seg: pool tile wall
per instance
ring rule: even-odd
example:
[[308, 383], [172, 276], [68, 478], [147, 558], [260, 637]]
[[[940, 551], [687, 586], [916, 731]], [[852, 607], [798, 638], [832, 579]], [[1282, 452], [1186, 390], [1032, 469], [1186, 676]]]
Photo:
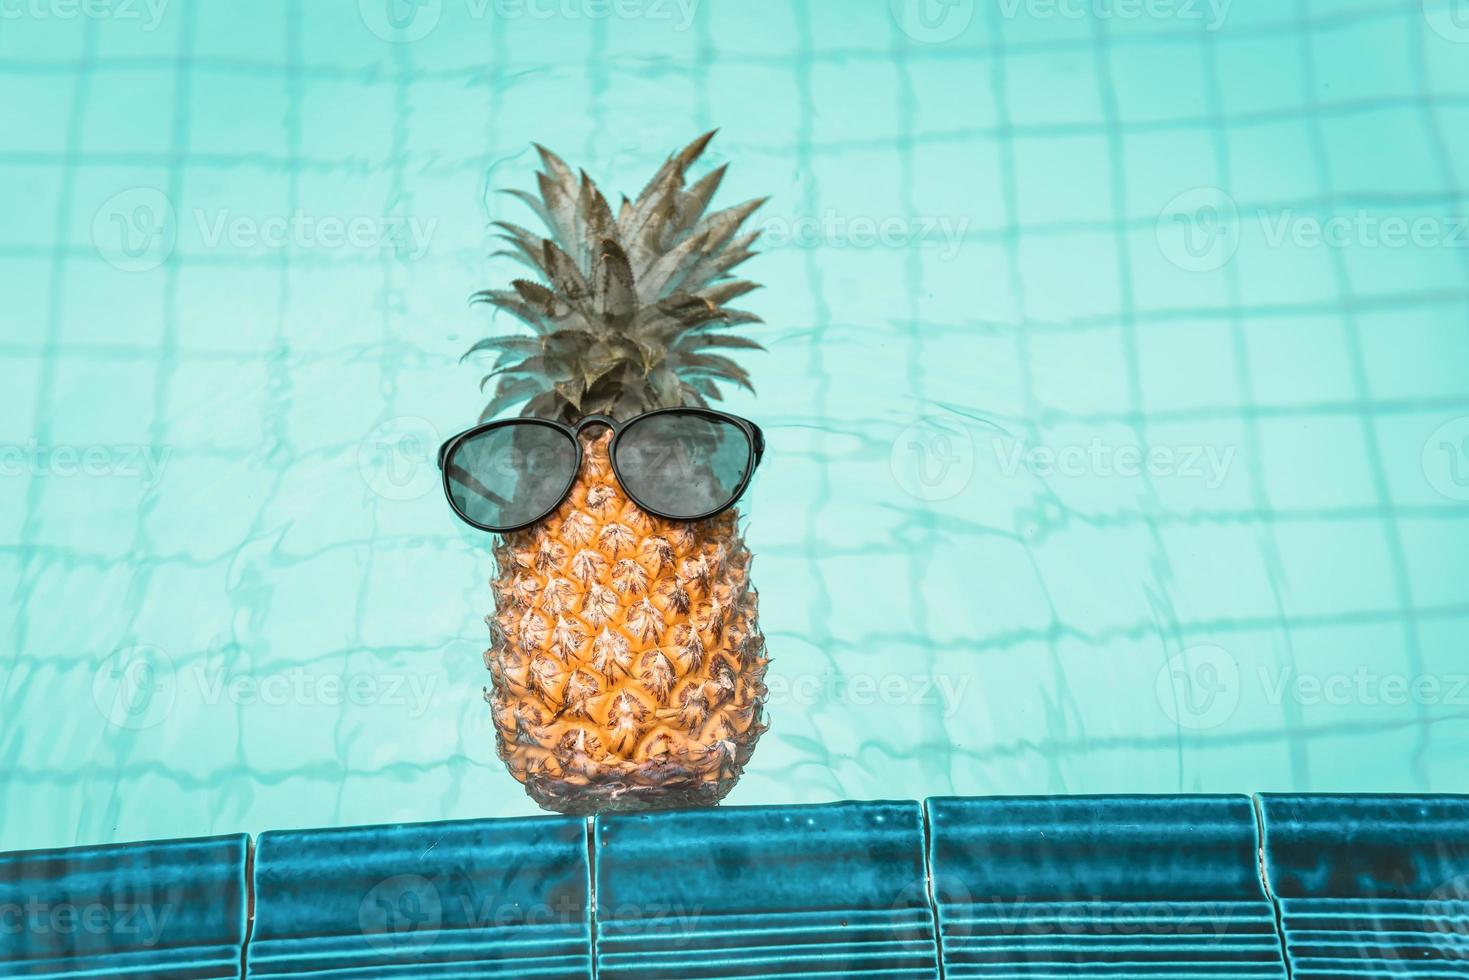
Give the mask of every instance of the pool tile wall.
[[247, 933], [249, 838], [244, 835], [21, 852], [0, 854], [0, 977], [65, 980], [83, 977], [127, 977], [142, 980], [228, 980], [239, 977]]
[[254, 863], [255, 921], [246, 963], [247, 978], [317, 975], [365, 979], [388, 976], [410, 980], [473, 977], [548, 980], [591, 980], [591, 917], [586, 826], [582, 819], [546, 818], [468, 821], [313, 831], [274, 831], [260, 835]]
[[1249, 797], [1159, 797], [978, 799], [944, 798], [926, 801], [930, 832], [929, 864], [948, 980], [1041, 976], [1100, 977], [1135, 975], [1165, 980], [1218, 977], [1236, 980], [1286, 980], [1274, 909], [1260, 883], [1256, 816]]
[[926, 884], [923, 813], [917, 802], [878, 802], [767, 808], [726, 808], [670, 814], [607, 815], [596, 819], [597, 959], [601, 980], [675, 980], [686, 977], [777, 977], [822, 976], [900, 980], [939, 980], [938, 951]]
[[[526, 977], [536, 980], [870, 977], [892, 980], [1132, 976], [1266, 980], [1352, 976], [1459, 977], [1469, 975], [1469, 797], [1264, 797], [953, 798], [603, 816], [595, 821], [550, 817], [263, 833], [252, 852], [245, 836], [0, 854], [0, 977], [67, 978], [124, 974], [146, 980], [329, 976], [345, 980]], [[247, 900], [255, 912], [247, 941]]]
[[1469, 976], [1469, 797], [1316, 797], [1266, 794], [1260, 798], [1264, 829], [1264, 863], [1268, 884], [1280, 910], [1282, 930], [1296, 980], [1327, 980], [1348, 976], [1436, 978]]

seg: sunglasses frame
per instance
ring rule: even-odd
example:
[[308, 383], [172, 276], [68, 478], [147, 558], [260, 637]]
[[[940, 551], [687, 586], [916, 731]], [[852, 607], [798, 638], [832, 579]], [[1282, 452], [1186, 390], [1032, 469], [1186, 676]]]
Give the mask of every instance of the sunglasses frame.
[[[554, 420], [531, 417], [521, 417], [485, 422], [452, 436], [441, 445], [438, 452], [438, 462], [445, 494], [456, 516], [471, 526], [490, 533], [505, 534], [525, 529], [543, 520], [563, 503], [579, 478], [584, 460], [584, 453], [580, 435], [584, 429], [597, 424], [609, 428], [614, 434], [608, 452], [613, 473], [623, 493], [645, 512], [666, 520], [693, 522], [710, 518], [733, 507], [745, 493], [762, 458], [765, 446], [763, 432], [756, 424], [740, 417], [712, 409], [696, 407], [675, 407], [651, 410], [621, 422], [599, 413], [586, 416], [573, 425]], [[718, 420], [735, 425], [746, 436], [751, 452], [750, 463], [730, 499], [720, 507], [693, 517], [673, 516], [649, 506], [627, 487], [617, 463], [617, 447], [625, 431], [635, 423], [652, 417], [674, 413]], [[519, 524], [503, 526], [486, 525], [471, 518], [457, 504], [451, 490], [448, 470], [445, 465], [451, 453], [465, 442], [492, 430], [513, 425], [538, 425], [554, 429], [568, 436], [576, 450], [576, 462], [570, 478], [553, 503], [535, 518]]]

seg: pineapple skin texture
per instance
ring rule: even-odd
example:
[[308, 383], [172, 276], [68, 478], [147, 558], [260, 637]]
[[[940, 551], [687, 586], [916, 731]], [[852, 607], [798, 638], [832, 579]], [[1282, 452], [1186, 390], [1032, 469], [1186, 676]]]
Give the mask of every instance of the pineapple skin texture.
[[493, 682], [484, 694], [491, 706], [499, 755], [532, 798], [545, 809], [571, 814], [715, 805], [735, 786], [763, 730], [765, 643], [757, 622], [757, 594], [749, 582], [751, 556], [739, 533], [735, 510], [698, 522], [666, 521], [642, 511], [619, 487], [607, 456], [611, 432], [583, 438], [583, 468], [572, 491], [554, 514], [530, 528], [500, 536], [496, 545], [495, 612], [487, 618], [492, 642], [484, 657]]

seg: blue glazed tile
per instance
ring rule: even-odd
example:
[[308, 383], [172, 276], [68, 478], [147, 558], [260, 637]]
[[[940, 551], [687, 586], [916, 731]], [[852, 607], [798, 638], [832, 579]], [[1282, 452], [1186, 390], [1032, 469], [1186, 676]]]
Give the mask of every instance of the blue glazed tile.
[[600, 980], [649, 980], [802, 977], [938, 980], [934, 927], [926, 890], [921, 806], [914, 802], [886, 802], [606, 815], [598, 818], [595, 829], [598, 932], [596, 946]]
[[546, 818], [470, 821], [263, 834], [257, 843], [254, 870], [255, 920], [247, 957], [247, 977], [314, 976], [336, 980], [510, 978], [521, 980], [591, 980], [587, 825], [582, 819]]
[[131, 980], [210, 980], [239, 977], [246, 930], [246, 870], [249, 838], [242, 836], [9, 853], [0, 855], [0, 977], [56, 978], [127, 977]]
[[1259, 797], [1263, 818], [1265, 867], [1270, 888], [1280, 908], [1293, 976], [1299, 980], [1347, 977], [1469, 978], [1469, 797], [1351, 796], [1303, 796], [1266, 794]]
[[1216, 977], [1238, 980], [1282, 980], [1286, 977], [1274, 913], [1259, 880], [1256, 820], [1248, 797], [1097, 797], [928, 800], [931, 872], [947, 978], [1093, 977], [1189, 980]]

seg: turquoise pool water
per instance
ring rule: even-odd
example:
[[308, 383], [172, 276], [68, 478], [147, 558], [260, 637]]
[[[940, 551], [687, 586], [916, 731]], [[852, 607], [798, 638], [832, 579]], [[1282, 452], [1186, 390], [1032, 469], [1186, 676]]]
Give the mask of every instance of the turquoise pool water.
[[718, 126], [712, 157], [733, 162], [724, 200], [767, 194], [765, 253], [748, 264], [769, 353], [747, 359], [760, 393], [730, 403], [765, 426], [771, 450], [745, 508], [771, 654], [771, 725], [732, 804], [1018, 793], [1469, 790], [1469, 60], [1469, 6], [1462, 1], [1238, 0], [742, 2], [727, 0], [340, 0], [211, 4], [167, 0], [4, 0], [0, 9], [0, 573], [4, 703], [0, 715], [0, 848], [535, 812], [496, 759], [482, 689], [488, 541], [454, 522], [435, 485], [432, 448], [477, 415], [479, 368], [457, 359], [490, 325], [466, 296], [513, 273], [488, 255], [487, 221], [524, 213], [494, 188], [526, 186], [538, 139], [617, 189], [636, 190], [668, 150]]

